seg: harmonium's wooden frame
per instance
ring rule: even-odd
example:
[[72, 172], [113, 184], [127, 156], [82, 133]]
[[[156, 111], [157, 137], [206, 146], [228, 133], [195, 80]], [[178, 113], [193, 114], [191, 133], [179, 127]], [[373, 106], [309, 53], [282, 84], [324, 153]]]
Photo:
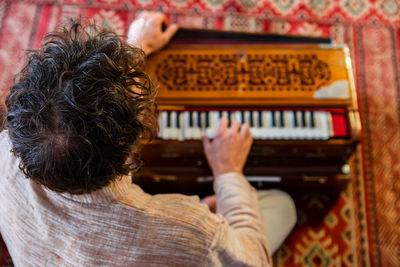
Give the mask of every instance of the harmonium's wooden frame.
[[[244, 109], [255, 110], [260, 109], [289, 110], [340, 110], [345, 115], [347, 134], [325, 140], [255, 140], [244, 170], [245, 174], [255, 187], [313, 188], [322, 189], [342, 188], [351, 180], [352, 174], [349, 162], [361, 137], [361, 126], [349, 48], [345, 45], [332, 44], [330, 39], [287, 36], [209, 31], [181, 30], [180, 35], [191, 34], [189, 38], [179, 38], [179, 34], [166, 48], [151, 56], [147, 63], [147, 71], [158, 86], [158, 94], [156, 100], [159, 110], [214, 109]], [[212, 180], [211, 171], [204, 156], [201, 140], [166, 140], [156, 139], [142, 148], [142, 155], [144, 164], [140, 172], [133, 174], [133, 181], [143, 187], [148, 193], [180, 193], [204, 195], [212, 193]], [[204, 32], [212, 37], [199, 38]], [[217, 36], [226, 36], [222, 40]]]

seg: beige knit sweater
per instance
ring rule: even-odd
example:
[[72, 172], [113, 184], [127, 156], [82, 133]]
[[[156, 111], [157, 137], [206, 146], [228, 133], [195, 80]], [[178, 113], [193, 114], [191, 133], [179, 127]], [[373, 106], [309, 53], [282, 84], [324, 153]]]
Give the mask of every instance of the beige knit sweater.
[[73, 195], [56, 193], [25, 178], [18, 166], [19, 161], [10, 153], [11, 147], [7, 131], [0, 132], [0, 230], [16, 266], [247, 266], [271, 266], [271, 259], [267, 248], [264, 230], [256, 193], [243, 176], [236, 173], [225, 174], [215, 179], [214, 186], [217, 197], [217, 214], [210, 212], [207, 206], [200, 203], [198, 197], [173, 194], [152, 196], [142, 191], [140, 187], [131, 183], [129, 177], [125, 177], [110, 186], [86, 195]]

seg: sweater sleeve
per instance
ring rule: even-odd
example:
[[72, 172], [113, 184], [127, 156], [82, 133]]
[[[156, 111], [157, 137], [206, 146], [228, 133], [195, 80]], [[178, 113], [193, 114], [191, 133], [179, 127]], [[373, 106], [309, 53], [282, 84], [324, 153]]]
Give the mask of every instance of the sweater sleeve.
[[210, 253], [212, 258], [213, 266], [272, 266], [272, 260], [267, 246], [263, 218], [258, 202], [256, 190], [251, 186], [243, 175], [238, 173], [226, 173], [216, 178], [214, 182], [214, 189], [217, 199], [217, 203], [216, 212], [224, 217], [216, 232]]

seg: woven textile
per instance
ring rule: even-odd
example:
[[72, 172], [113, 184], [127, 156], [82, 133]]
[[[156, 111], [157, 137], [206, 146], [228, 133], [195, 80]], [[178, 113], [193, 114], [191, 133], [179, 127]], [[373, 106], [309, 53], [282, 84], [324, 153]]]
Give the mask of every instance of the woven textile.
[[[336, 42], [348, 44], [352, 54], [363, 127], [363, 140], [353, 160], [354, 181], [341, 194], [296, 194], [295, 199], [299, 209], [299, 223], [274, 258], [276, 266], [400, 266], [400, 200], [400, 185], [399, 181], [400, 171], [399, 92], [400, 84], [399, 73], [400, 3], [395, 0], [343, 0], [339, 1], [319, 0], [170, 0], [163, 1], [157, 0], [42, 0], [36, 1], [0, 0], [0, 98], [2, 103], [13, 77], [22, 67], [23, 49], [39, 46], [44, 33], [51, 30], [64, 19], [81, 15], [92, 18], [106, 27], [112, 27], [116, 32], [124, 34], [128, 25], [142, 9], [166, 12], [169, 20], [186, 27], [227, 29], [303, 35], [332, 36]], [[4, 256], [0, 253], [0, 266], [4, 261]]]

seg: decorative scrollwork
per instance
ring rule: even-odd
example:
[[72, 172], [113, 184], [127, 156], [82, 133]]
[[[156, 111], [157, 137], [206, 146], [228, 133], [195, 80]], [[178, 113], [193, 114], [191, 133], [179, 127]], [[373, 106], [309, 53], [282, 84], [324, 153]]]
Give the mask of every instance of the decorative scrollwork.
[[203, 91], [218, 90], [222, 91], [245, 90], [252, 90], [267, 91], [271, 90], [290, 91], [295, 90], [314, 91], [328, 83], [331, 77], [331, 73], [328, 64], [321, 60], [314, 54], [209, 54], [205, 55], [187, 54], [168, 54], [166, 58], [159, 63], [156, 69], [156, 79], [171, 91]]

